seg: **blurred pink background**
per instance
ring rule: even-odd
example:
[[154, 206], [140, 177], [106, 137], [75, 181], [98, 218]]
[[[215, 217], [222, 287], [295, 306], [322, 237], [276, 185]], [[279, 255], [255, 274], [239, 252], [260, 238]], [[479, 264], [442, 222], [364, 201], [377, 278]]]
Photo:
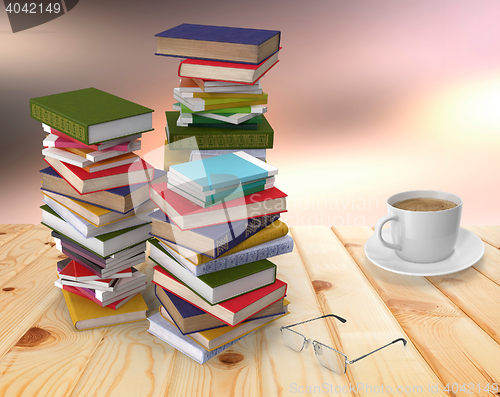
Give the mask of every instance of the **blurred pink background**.
[[[275, 185], [288, 194], [289, 212], [282, 218], [290, 225], [371, 226], [386, 212], [385, 199], [402, 190], [431, 189], [451, 191], [464, 199], [462, 224], [500, 224], [500, 51], [500, 2], [483, 0], [471, 1], [452, 0], [407, 2], [393, 0], [335, 1], [266, 1], [238, 2], [222, 0], [211, 1], [169, 2], [153, 0], [143, 2], [82, 0], [71, 12], [49, 23], [15, 34], [11, 33], [6, 13], [0, 10], [0, 112], [2, 148], [0, 179], [0, 223], [38, 223], [41, 219], [40, 169], [45, 166], [41, 154], [43, 135], [40, 123], [29, 117], [29, 98], [93, 86], [154, 109], [153, 120], [155, 130], [143, 136], [143, 155], [162, 146], [165, 138], [165, 110], [170, 110], [173, 102], [172, 91], [178, 82], [177, 71], [179, 59], [155, 56], [156, 43], [155, 34], [183, 22], [282, 30], [280, 61], [261, 82], [269, 97], [267, 117], [275, 131], [275, 147], [268, 151], [268, 162], [280, 169]], [[156, 167], [162, 164], [161, 156], [155, 156]]]

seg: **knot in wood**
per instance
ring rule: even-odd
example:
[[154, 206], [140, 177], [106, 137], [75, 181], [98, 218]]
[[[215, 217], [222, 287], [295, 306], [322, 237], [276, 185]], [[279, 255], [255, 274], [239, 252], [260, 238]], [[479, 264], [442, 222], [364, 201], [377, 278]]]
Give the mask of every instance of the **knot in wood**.
[[14, 291], [16, 289], [13, 287], [6, 287], [2, 289], [3, 291], [8, 292]]
[[219, 362], [226, 365], [231, 366], [229, 365], [234, 365], [244, 360], [244, 355], [240, 353], [234, 352], [226, 352], [219, 355]]
[[332, 284], [326, 281], [320, 280], [313, 280], [312, 283], [314, 289], [316, 293], [321, 292], [319, 291], [327, 290], [331, 288], [332, 288]]
[[16, 344], [16, 347], [35, 347], [42, 343], [46, 341], [51, 337], [51, 333], [39, 327], [32, 327], [26, 332]]

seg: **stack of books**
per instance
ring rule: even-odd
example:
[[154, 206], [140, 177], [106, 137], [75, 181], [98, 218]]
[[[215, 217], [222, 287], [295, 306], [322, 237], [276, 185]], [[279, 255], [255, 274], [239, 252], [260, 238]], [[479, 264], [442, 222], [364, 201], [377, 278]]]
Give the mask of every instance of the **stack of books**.
[[[262, 114], [266, 111], [267, 95], [263, 93], [259, 78], [277, 62], [280, 32], [184, 24], [157, 35], [158, 39], [158, 54], [191, 57], [180, 64], [181, 85], [173, 91], [181, 112], [167, 112], [167, 138], [171, 150], [193, 148], [189, 162], [169, 165], [168, 182], [150, 185], [150, 197], [161, 210], [152, 214], [152, 235], [150, 257], [156, 264], [153, 280], [161, 306], [159, 312], [149, 318], [151, 333], [200, 363], [205, 362], [253, 331], [287, 314], [289, 302], [285, 298], [287, 284], [276, 278], [276, 267], [268, 258], [289, 252], [293, 249], [293, 241], [288, 234], [288, 226], [279, 220], [280, 214], [286, 211], [286, 195], [274, 186], [278, 169], [265, 162], [267, 148], [272, 148], [273, 131]], [[251, 44], [254, 54], [247, 58], [247, 49], [240, 49], [242, 40]], [[254, 70], [250, 77], [235, 74], [235, 69]], [[242, 66], [242, 62], [254, 62], [253, 66]]]
[[218, 155], [237, 150], [244, 150], [260, 159], [266, 159], [266, 150], [273, 147], [274, 132], [264, 115], [267, 111], [268, 96], [262, 89], [261, 79], [278, 61], [280, 38], [280, 31], [187, 24], [183, 24], [157, 34], [157, 55], [174, 56], [189, 58], [180, 62], [178, 73], [181, 78], [179, 87], [174, 88], [174, 104], [173, 111], [167, 111], [165, 169], [172, 164], [171, 158], [175, 158], [176, 150], [194, 150], [204, 152], [195, 154], [201, 157]]
[[51, 229], [57, 248], [69, 258], [57, 263], [58, 280], [54, 284], [62, 289], [75, 329], [80, 330], [145, 319], [147, 307], [140, 293], [146, 286], [145, 275], [133, 267], [145, 261], [146, 241], [150, 238], [151, 224], [149, 215], [157, 207], [149, 198], [149, 183], [166, 181], [166, 173], [153, 168], [132, 152], [141, 148], [140, 140], [142, 133], [152, 130], [152, 110], [148, 108], [94, 88], [90, 88], [30, 99], [31, 116], [41, 122], [46, 135], [42, 152], [48, 167], [41, 171], [43, 200], [42, 223]]

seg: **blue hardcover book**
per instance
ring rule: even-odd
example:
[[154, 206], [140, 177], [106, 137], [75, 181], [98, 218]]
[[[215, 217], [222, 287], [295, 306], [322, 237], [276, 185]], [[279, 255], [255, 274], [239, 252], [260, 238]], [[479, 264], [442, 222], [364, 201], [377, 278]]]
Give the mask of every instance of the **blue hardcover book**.
[[149, 215], [152, 220], [152, 227], [151, 234], [156, 237], [184, 247], [212, 258], [217, 258], [232, 248], [280, 218], [280, 214], [274, 214], [237, 221], [188, 230], [181, 230], [173, 223], [169, 219], [162, 211], [157, 211]]
[[249, 334], [246, 334], [222, 346], [210, 351], [206, 350], [188, 336], [181, 333], [177, 328], [177, 327], [162, 317], [160, 313], [156, 313], [148, 318], [150, 325], [148, 332], [152, 334], [199, 363], [202, 364], [213, 357], [221, 353], [221, 352]]
[[154, 176], [154, 180], [149, 183], [145, 183], [130, 185], [82, 195], [79, 193], [68, 183], [51, 167], [40, 170], [43, 180], [42, 189], [69, 197], [76, 200], [87, 203], [106, 209], [124, 214], [128, 213], [149, 199], [149, 185], [167, 181], [167, 173], [162, 170], [155, 169]]
[[211, 191], [224, 190], [231, 187], [238, 188], [242, 183], [246, 183], [276, 175], [279, 169], [252, 156], [245, 152], [242, 151], [223, 155], [170, 166], [170, 172], [184, 181], [184, 184], [200, 191]]
[[[165, 311], [174, 322], [180, 332], [184, 335], [211, 329], [227, 326], [223, 321], [213, 316], [167, 290], [155, 284], [155, 294], [162, 305], [159, 312], [165, 317], [162, 312]], [[280, 299], [247, 319], [245, 322], [278, 314], [284, 314], [285, 311], [283, 299]]]
[[154, 35], [157, 39], [157, 48], [156, 55], [203, 59], [253, 64], [258, 64], [279, 50], [280, 42], [280, 31], [221, 26], [190, 24], [185, 23]]

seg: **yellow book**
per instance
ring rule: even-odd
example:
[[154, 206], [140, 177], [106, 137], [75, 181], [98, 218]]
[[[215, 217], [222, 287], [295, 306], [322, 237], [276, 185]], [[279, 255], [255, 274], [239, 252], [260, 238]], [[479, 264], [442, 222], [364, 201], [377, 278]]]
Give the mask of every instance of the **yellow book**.
[[[288, 232], [288, 227], [283, 221], [277, 220], [255, 234], [234, 247], [219, 257], [224, 257], [275, 239], [285, 236]], [[213, 258], [206, 256], [165, 240], [158, 238], [161, 242], [191, 262], [196, 266], [213, 260]]]
[[97, 206], [48, 191], [42, 190], [43, 194], [49, 197], [70, 211], [89, 222], [96, 227], [102, 226], [125, 219], [143, 212], [148, 211], [156, 207], [150, 200], [137, 207], [134, 211], [124, 214], [108, 210]]
[[[260, 328], [272, 322], [289, 314], [288, 309], [289, 302], [285, 298], [283, 309], [284, 313], [282, 313], [254, 320], [243, 322], [235, 326], [225, 326], [208, 330], [195, 333], [187, 334], [194, 341], [204, 348], [209, 351], [213, 350]], [[175, 325], [168, 313], [160, 308], [161, 315], [168, 321]]]
[[70, 292], [63, 290], [63, 294], [75, 329], [79, 331], [84, 330], [120, 324], [144, 320], [146, 319], [146, 312], [148, 308], [141, 294], [139, 293], [129, 301], [116, 310], [106, 307], [102, 307], [90, 300]]

